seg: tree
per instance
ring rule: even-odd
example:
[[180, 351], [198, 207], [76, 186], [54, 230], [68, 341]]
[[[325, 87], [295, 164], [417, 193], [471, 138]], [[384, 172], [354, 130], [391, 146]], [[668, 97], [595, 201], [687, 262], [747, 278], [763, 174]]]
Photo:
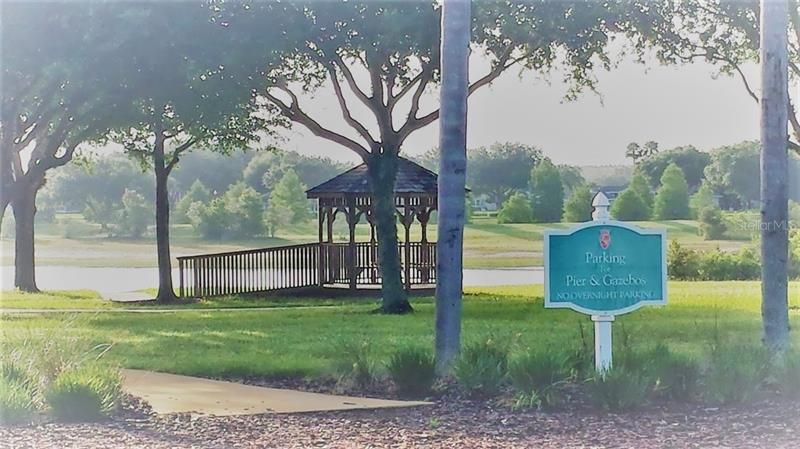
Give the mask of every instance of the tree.
[[120, 198], [114, 199], [106, 197], [96, 198], [92, 195], [85, 198], [85, 207], [83, 211], [83, 216], [86, 221], [99, 224], [102, 231], [110, 233], [109, 225], [115, 223], [121, 210]]
[[640, 195], [630, 188], [627, 188], [616, 197], [611, 206], [610, 211], [611, 216], [616, 220], [629, 221], [644, 221], [650, 219], [649, 208]]
[[242, 182], [235, 184], [225, 193], [224, 198], [225, 208], [229, 215], [229, 234], [235, 238], [251, 238], [260, 235], [264, 232], [264, 223], [263, 219], [264, 211], [264, 206], [262, 198], [256, 190]]
[[511, 195], [502, 205], [498, 213], [497, 218], [498, 223], [529, 223], [533, 221], [533, 215], [529, 200], [522, 192], [518, 192]]
[[669, 164], [674, 163], [684, 171], [690, 191], [696, 191], [699, 187], [704, 178], [704, 170], [711, 160], [711, 155], [707, 152], [700, 151], [692, 146], [685, 146], [663, 151], [651, 156], [646, 157], [637, 164], [637, 169], [646, 175], [653, 189], [657, 188], [663, 172]]
[[[3, 89], [0, 100], [0, 202], [3, 213], [10, 204], [15, 218], [15, 287], [25, 291], [36, 291], [34, 235], [37, 193], [44, 185], [48, 173], [72, 160], [76, 150], [81, 144], [98, 139], [120, 119], [119, 111], [131, 87], [126, 81], [130, 73], [118, 65], [105, 63], [117, 55], [117, 46], [129, 38], [128, 33], [106, 25], [121, 16], [122, 9], [108, 3], [91, 3], [78, 8], [71, 4], [61, 3], [14, 2], [3, 3], [3, 25], [0, 30]], [[97, 42], [103, 45], [86, 45], [86, 42]]]
[[263, 153], [250, 151], [240, 151], [229, 153], [210, 151], [185, 152], [178, 163], [171, 173], [170, 179], [174, 181], [174, 187], [169, 190], [186, 193], [195, 181], [200, 181], [214, 195], [220, 195], [227, 190], [234, 184], [242, 179], [243, 173], [251, 160]]
[[187, 213], [190, 221], [193, 227], [203, 238], [213, 240], [219, 240], [223, 238], [230, 225], [231, 218], [223, 197], [219, 197], [211, 200], [208, 205], [198, 202], [192, 203]]
[[[761, 140], [762, 144], [761, 159], [761, 186], [760, 193], [762, 222], [772, 226], [762, 226], [761, 233], [762, 316], [764, 329], [764, 342], [773, 352], [783, 353], [789, 346], [788, 269], [789, 240], [788, 231], [788, 156], [786, 143], [788, 139], [787, 126], [787, 105], [791, 105], [788, 93], [788, 68], [789, 64], [787, 28], [788, 5], [786, 0], [775, 0], [762, 2], [761, 57]], [[800, 21], [797, 4], [793, 3], [791, 13], [795, 31], [800, 33]]]
[[709, 185], [705, 182], [703, 182], [697, 192], [690, 197], [690, 209], [693, 217], [699, 217], [701, 211], [707, 208], [718, 208], [714, 196], [713, 192]]
[[[314, 134], [350, 149], [367, 164], [374, 197], [374, 212], [382, 274], [382, 310], [388, 314], [411, 310], [401, 282], [393, 192], [400, 150], [408, 136], [439, 118], [438, 109], [420, 115], [422, 96], [426, 89], [439, 81], [439, 38], [440, 26], [438, 2], [332, 2], [298, 1], [294, 2], [255, 4], [250, 13], [271, 16], [279, 10], [287, 30], [292, 31], [281, 40], [294, 42], [281, 67], [268, 73], [264, 95], [286, 118], [307, 128]], [[534, 6], [507, 1], [474, 4], [471, 42], [490, 62], [491, 69], [470, 84], [468, 93], [475, 92], [514, 66], [541, 71], [563, 63], [570, 88], [566, 95], [572, 99], [582, 87], [594, 85], [591, 71], [598, 61], [608, 69], [611, 64], [604, 52], [610, 33], [630, 30], [629, 23], [647, 7], [643, 4], [619, 1], [577, 3], [550, 1]], [[315, 119], [300, 103], [298, 92], [313, 90], [324, 86], [335, 93], [348, 132], [338, 132]], [[369, 127], [355, 116], [349, 102], [354, 98], [363, 106], [376, 126]], [[366, 89], [358, 82], [357, 73], [368, 75], [369, 85]], [[408, 105], [407, 112], [399, 112], [397, 105]]]
[[533, 218], [535, 222], [560, 222], [564, 203], [564, 191], [559, 172], [549, 159], [545, 159], [532, 170], [530, 185], [532, 197], [532, 206]]
[[151, 202], [148, 202], [142, 195], [135, 191], [131, 190], [126, 190], [121, 199], [122, 205], [122, 209], [120, 215], [119, 227], [121, 232], [131, 238], [141, 238], [146, 231], [149, 224], [152, 218], [152, 209]]
[[288, 224], [298, 224], [309, 220], [311, 216], [309, 209], [309, 203], [305, 193], [307, 187], [302, 183], [294, 170], [288, 169], [284, 175], [272, 191], [269, 202], [269, 207], [277, 206], [286, 208], [284, 209], [288, 214]]
[[647, 208], [647, 220], [651, 216], [654, 204], [654, 196], [647, 180], [643, 174], [637, 170], [632, 177], [628, 187], [630, 189], [638, 195], [643, 201]]
[[307, 186], [315, 186], [339, 174], [346, 169], [347, 165], [327, 158], [302, 155], [296, 152], [273, 149], [267, 152], [260, 152], [252, 159], [245, 169], [243, 175], [245, 182], [258, 191], [268, 196], [289, 169], [294, 170], [302, 183]]
[[565, 222], [575, 223], [588, 221], [592, 220], [591, 216], [592, 208], [591, 204], [593, 199], [588, 185], [585, 184], [574, 189], [568, 200], [565, 204], [563, 218]]
[[[543, 159], [541, 150], [532, 146], [516, 143], [495, 143], [488, 147], [468, 150], [468, 161], [467, 176], [468, 184], [475, 194], [488, 194], [496, 204], [502, 204], [510, 192], [525, 190], [529, 186], [531, 170]], [[500, 172], [503, 176], [497, 176]]]
[[467, 128], [467, 103], [469, 84], [469, 57], [471, 14], [470, 1], [448, 0], [443, 3], [442, 11], [441, 60], [442, 88], [440, 94], [441, 116], [439, 138], [441, 151], [438, 181], [438, 231], [436, 279], [436, 330], [435, 341], [437, 370], [441, 373], [448, 372], [457, 358], [460, 345], [463, 278], [463, 238], [465, 219], [467, 157], [466, 152]]
[[[151, 167], [155, 176], [156, 235], [159, 281], [157, 301], [168, 302], [177, 300], [172, 285], [169, 233], [169, 205], [168, 178], [183, 154], [193, 148], [206, 148], [225, 153], [244, 147], [257, 139], [256, 130], [269, 131], [269, 124], [255, 114], [258, 106], [254, 92], [258, 75], [270, 61], [270, 49], [252, 42], [252, 36], [239, 35], [228, 23], [211, 16], [216, 10], [206, 6], [178, 2], [140, 5], [124, 25], [141, 31], [132, 47], [119, 49], [136, 62], [136, 96], [130, 99], [129, 120], [111, 136], [124, 145], [127, 151]], [[277, 35], [281, 31], [265, 19], [264, 27]], [[248, 5], [238, 4], [232, 7], [245, 11]]]
[[588, 184], [582, 174], [580, 167], [563, 164], [557, 166], [564, 190], [565, 197], [570, 197], [576, 189], [585, 187]]
[[677, 165], [673, 163], [666, 168], [661, 178], [661, 186], [658, 191], [655, 198], [653, 210], [654, 218], [660, 220], [689, 219], [690, 217], [688, 185], [682, 171]]
[[643, 145], [633, 142], [629, 143], [626, 148], [626, 157], [632, 160], [633, 164], [637, 165], [643, 160], [649, 157], [656, 155], [659, 151], [657, 142], [652, 141], [648, 141]]
[[706, 181], [713, 192], [720, 195], [724, 207], [731, 208], [749, 208], [752, 203], [759, 200], [760, 178], [760, 164], [759, 160], [760, 146], [759, 142], [744, 142], [737, 144], [718, 148], [711, 151], [711, 162], [704, 170]]
[[197, 178], [192, 184], [188, 191], [183, 195], [176, 205], [174, 213], [174, 218], [176, 223], [189, 223], [188, 211], [193, 203], [198, 202], [205, 204], [209, 202], [211, 198], [211, 194], [208, 188]]

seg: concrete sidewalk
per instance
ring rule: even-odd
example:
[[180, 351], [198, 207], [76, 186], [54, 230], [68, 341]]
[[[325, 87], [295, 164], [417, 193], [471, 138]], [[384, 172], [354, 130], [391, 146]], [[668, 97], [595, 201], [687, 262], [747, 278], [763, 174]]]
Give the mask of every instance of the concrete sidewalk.
[[217, 416], [248, 415], [268, 413], [289, 413], [407, 407], [430, 405], [430, 402], [386, 400], [332, 395], [246, 385], [237, 383], [147, 371], [125, 369], [123, 373], [123, 388], [127, 393], [139, 397], [148, 402], [155, 412], [160, 414], [183, 413]]

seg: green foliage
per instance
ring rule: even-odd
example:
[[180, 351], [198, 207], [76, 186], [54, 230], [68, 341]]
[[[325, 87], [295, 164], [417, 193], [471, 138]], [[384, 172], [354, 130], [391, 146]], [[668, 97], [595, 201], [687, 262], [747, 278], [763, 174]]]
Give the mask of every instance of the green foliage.
[[610, 209], [610, 213], [616, 220], [629, 221], [639, 221], [650, 219], [649, 208], [640, 195], [630, 188], [626, 188], [623, 192], [621, 192], [613, 202]]
[[700, 263], [700, 254], [694, 250], [684, 247], [676, 240], [672, 240], [667, 250], [668, 274], [671, 279], [690, 280], [694, 280], [699, 277]]
[[768, 352], [761, 346], [756, 347], [715, 342], [712, 348], [709, 360], [709, 365], [705, 376], [704, 393], [705, 400], [714, 404], [731, 404], [744, 402], [752, 398], [758, 391], [764, 379], [766, 367], [770, 366]]
[[[468, 150], [467, 183], [475, 194], [488, 194], [497, 205], [503, 203], [509, 192], [524, 190], [528, 187], [532, 170], [543, 158], [541, 150], [535, 147], [517, 143], [495, 143], [488, 147], [482, 147]], [[501, 172], [503, 176], [498, 176]], [[436, 154], [438, 159], [438, 150]]]
[[517, 192], [508, 198], [502, 205], [498, 213], [497, 218], [498, 223], [502, 224], [509, 223], [529, 223], [533, 220], [532, 211], [528, 198], [522, 192]]
[[558, 400], [557, 388], [571, 377], [571, 371], [568, 365], [568, 359], [566, 355], [551, 349], [552, 350], [529, 352], [512, 358], [508, 367], [508, 376], [517, 394], [517, 406], [535, 407], [555, 405]]
[[100, 225], [101, 229], [110, 233], [110, 225], [116, 222], [120, 213], [119, 197], [115, 199], [111, 198], [96, 199], [94, 195], [89, 195], [85, 200], [86, 204], [83, 212], [83, 216], [86, 221]]
[[761, 270], [761, 265], [757, 255], [753, 250], [747, 248], [734, 252], [726, 252], [718, 249], [702, 253], [700, 257], [699, 274], [699, 279], [704, 280], [754, 280], [760, 278]]
[[389, 376], [397, 388], [399, 394], [403, 396], [412, 397], [424, 397], [430, 393], [436, 378], [434, 357], [429, 350], [416, 347], [409, 347], [400, 350], [392, 354], [387, 364], [387, 369]]
[[302, 184], [298, 176], [292, 169], [288, 169], [275, 187], [270, 195], [269, 203], [265, 219], [272, 235], [274, 235], [276, 230], [292, 224], [297, 224], [306, 221], [310, 218], [309, 203], [305, 194], [306, 186]]
[[359, 388], [364, 388], [373, 384], [376, 378], [376, 365], [373, 358], [372, 349], [366, 340], [359, 343], [349, 342], [343, 345], [338, 352], [334, 369], [337, 375], [339, 384], [343, 386], [353, 386]]
[[268, 197], [272, 191], [289, 170], [295, 171], [301, 182], [307, 186], [315, 186], [337, 175], [346, 169], [347, 165], [329, 158], [307, 156], [291, 151], [285, 151], [271, 147], [268, 151], [261, 151], [252, 158], [242, 173], [243, 179], [247, 184]]
[[571, 223], [583, 222], [591, 220], [592, 205], [591, 207], [592, 197], [588, 185], [581, 185], [583, 186], [576, 187], [564, 206], [564, 212], [563, 217], [565, 222], [573, 222]]
[[705, 172], [706, 181], [711, 189], [722, 196], [723, 207], [740, 209], [749, 207], [750, 203], [758, 200], [760, 195], [760, 164], [759, 160], [760, 146], [758, 142], [752, 141], [719, 148], [711, 151], [711, 163], [706, 167]]
[[221, 240], [230, 225], [230, 216], [228, 212], [223, 198], [213, 198], [208, 206], [198, 202], [194, 202], [190, 207], [187, 214], [193, 227], [203, 238], [213, 240]]
[[241, 182], [231, 186], [224, 196], [225, 208], [229, 215], [228, 228], [228, 234], [234, 238], [249, 238], [261, 235], [264, 231], [264, 224], [263, 220], [264, 206], [261, 197], [256, 190]]
[[45, 398], [54, 417], [59, 420], [72, 422], [93, 421], [103, 419], [115, 411], [121, 395], [121, 378], [118, 372], [98, 365], [85, 365], [81, 367], [61, 372], [45, 391]]
[[698, 217], [700, 224], [700, 230], [702, 235], [705, 240], [717, 240], [722, 238], [727, 228], [727, 227], [720, 209], [715, 207], [707, 207], [699, 211]]
[[660, 343], [650, 350], [639, 352], [627, 351], [628, 356], [623, 358], [622, 363], [628, 370], [638, 370], [644, 373], [655, 392], [672, 399], [682, 401], [691, 400], [698, 393], [702, 374], [700, 366], [696, 360], [687, 356], [675, 353], [665, 345]]
[[37, 411], [36, 394], [32, 381], [27, 378], [27, 374], [22, 370], [11, 365], [6, 362], [2, 367], [3, 371], [0, 375], [0, 425], [7, 424], [19, 424], [29, 422], [32, 416]]
[[789, 277], [793, 279], [800, 278], [800, 229], [795, 229], [790, 231], [789, 244], [789, 266], [788, 271]]
[[545, 158], [532, 170], [531, 177], [530, 187], [532, 198], [532, 212], [534, 222], [547, 223], [560, 222], [564, 206], [564, 190], [559, 171], [549, 159]]
[[673, 163], [682, 169], [685, 175], [688, 184], [691, 191], [697, 190], [704, 178], [704, 169], [711, 162], [711, 157], [709, 153], [697, 150], [694, 146], [685, 146], [659, 152], [652, 156], [646, 157], [637, 165], [637, 169], [640, 171], [648, 178], [650, 185], [653, 189], [658, 188], [663, 173], [668, 166]]
[[190, 188], [177, 203], [173, 215], [174, 223], [190, 223], [188, 212], [191, 206], [195, 202], [199, 202], [202, 204], [207, 204], [211, 199], [211, 194], [209, 190], [199, 179], [195, 179]]
[[631, 159], [635, 166], [637, 165], [645, 159], [654, 156], [659, 152], [658, 143], [654, 141], [647, 141], [642, 145], [637, 144], [639, 143], [633, 142], [629, 143], [626, 147], [626, 157]]
[[634, 370], [628, 369], [623, 366], [616, 366], [606, 372], [593, 376], [588, 383], [588, 392], [593, 402], [598, 406], [606, 410], [617, 411], [631, 410], [644, 404], [651, 389], [651, 380], [642, 370]]
[[565, 197], [570, 197], [578, 190], [589, 186], [583, 175], [580, 167], [570, 165], [562, 164], [557, 166], [564, 190]]
[[774, 362], [773, 366], [776, 373], [776, 385], [780, 393], [788, 396], [794, 398], [800, 397], [800, 350], [789, 351], [783, 355], [782, 359]]
[[717, 208], [717, 205], [715, 201], [713, 191], [707, 182], [703, 182], [697, 192], [690, 197], [690, 209], [693, 217], [695, 218], [699, 217], [701, 210], [708, 208]]
[[690, 218], [689, 200], [688, 185], [682, 170], [677, 165], [673, 163], [666, 168], [661, 178], [661, 186], [658, 190], [654, 203], [653, 214], [656, 219], [662, 220], [685, 219]]
[[134, 238], [140, 238], [147, 230], [148, 226], [153, 219], [153, 212], [152, 203], [147, 201], [142, 195], [135, 191], [131, 190], [126, 190], [122, 197], [122, 208], [119, 220], [119, 229], [121, 234]]
[[508, 367], [508, 353], [506, 348], [490, 338], [485, 340], [469, 344], [463, 349], [454, 367], [454, 374], [460, 386], [469, 394], [475, 396], [493, 396], [499, 393], [505, 379]]
[[646, 205], [648, 210], [647, 214], [648, 218], [651, 215], [654, 202], [654, 197], [650, 185], [647, 180], [646, 176], [642, 174], [638, 169], [632, 177], [628, 188], [637, 194], [643, 201]]

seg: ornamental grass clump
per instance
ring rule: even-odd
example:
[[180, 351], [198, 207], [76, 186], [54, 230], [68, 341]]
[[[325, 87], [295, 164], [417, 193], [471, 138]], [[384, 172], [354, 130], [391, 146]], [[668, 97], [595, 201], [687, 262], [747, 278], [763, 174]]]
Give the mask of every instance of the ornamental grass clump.
[[567, 382], [571, 377], [572, 372], [568, 364], [568, 355], [551, 350], [530, 352], [514, 357], [509, 361], [508, 374], [511, 384], [516, 392], [515, 408], [538, 408], [556, 405], [559, 401], [558, 388]]
[[610, 411], [624, 411], [634, 409], [644, 404], [651, 390], [652, 382], [646, 374], [638, 370], [631, 370], [620, 366], [597, 374], [588, 381], [588, 392], [595, 405]]
[[704, 398], [707, 402], [720, 405], [740, 403], [751, 399], [759, 390], [764, 381], [766, 368], [770, 365], [769, 354], [767, 350], [762, 347], [742, 346], [726, 343], [712, 346], [708, 368], [705, 374], [704, 383]]
[[357, 343], [352, 342], [345, 345], [340, 349], [340, 353], [334, 367], [337, 377], [337, 383], [341, 386], [348, 387], [365, 388], [374, 384], [377, 376], [377, 371], [369, 342], [365, 341]]
[[19, 424], [29, 422], [38, 408], [36, 397], [36, 390], [32, 381], [22, 369], [4, 362], [0, 374], [0, 425], [15, 424]]
[[61, 372], [55, 380], [50, 384], [45, 392], [45, 399], [53, 416], [60, 421], [74, 422], [95, 421], [107, 418], [117, 409], [121, 395], [121, 377], [118, 371], [105, 366], [91, 364]]
[[454, 374], [460, 386], [471, 396], [494, 396], [499, 394], [506, 377], [508, 365], [508, 352], [506, 347], [491, 339], [485, 340], [467, 345], [462, 351], [454, 367]]
[[431, 393], [436, 378], [434, 357], [429, 350], [416, 347], [408, 347], [395, 352], [390, 358], [386, 366], [390, 378], [396, 387], [399, 395], [406, 397], [425, 397]]

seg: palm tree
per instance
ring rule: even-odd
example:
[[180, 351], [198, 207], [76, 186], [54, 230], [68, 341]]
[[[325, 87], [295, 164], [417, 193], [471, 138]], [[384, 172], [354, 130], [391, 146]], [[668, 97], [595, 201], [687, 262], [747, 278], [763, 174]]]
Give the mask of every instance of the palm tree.
[[438, 226], [436, 305], [436, 358], [438, 372], [445, 372], [450, 368], [458, 353], [460, 342], [463, 270], [463, 234], [465, 218], [466, 145], [467, 101], [469, 81], [468, 72], [471, 14], [470, 0], [445, 0], [442, 9], [441, 68], [442, 86], [440, 96], [440, 166], [438, 182], [438, 203], [439, 207]]
[[786, 0], [762, 0], [761, 11], [761, 61], [762, 83], [761, 116], [761, 216], [763, 224], [761, 228], [762, 280], [762, 315], [764, 330], [764, 342], [773, 351], [782, 353], [789, 345], [789, 334], [787, 264], [788, 254], [788, 155], [787, 151], [788, 57], [787, 21], [788, 11]]

